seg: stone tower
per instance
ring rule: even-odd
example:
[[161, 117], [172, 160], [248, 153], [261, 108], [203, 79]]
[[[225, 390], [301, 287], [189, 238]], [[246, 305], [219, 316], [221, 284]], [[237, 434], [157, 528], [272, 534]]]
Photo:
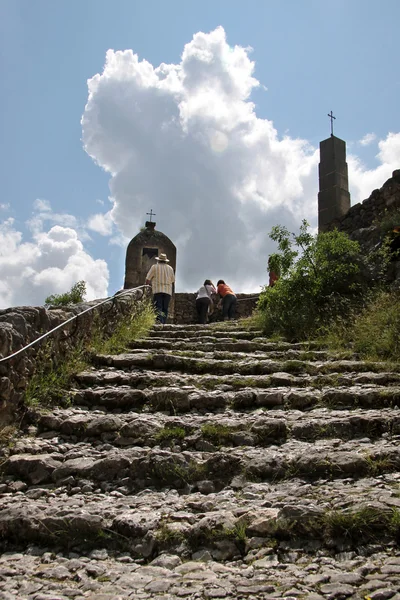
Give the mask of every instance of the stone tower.
[[155, 229], [156, 222], [146, 221], [145, 228], [132, 239], [128, 246], [126, 255], [125, 274], [124, 289], [132, 288], [145, 284], [145, 277], [151, 265], [155, 263], [155, 257], [162, 253], [166, 254], [174, 271], [176, 271], [176, 247], [168, 237]]
[[318, 203], [318, 227], [320, 232], [328, 230], [331, 222], [345, 215], [350, 208], [350, 194], [348, 190], [348, 169], [346, 161], [346, 143], [332, 134], [329, 138], [320, 142], [319, 184]]

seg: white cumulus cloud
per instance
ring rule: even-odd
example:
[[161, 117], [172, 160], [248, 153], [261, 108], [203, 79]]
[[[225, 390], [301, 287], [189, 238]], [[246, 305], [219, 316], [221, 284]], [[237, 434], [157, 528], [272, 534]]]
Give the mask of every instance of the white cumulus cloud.
[[[319, 152], [305, 140], [279, 135], [271, 120], [258, 118], [250, 93], [260, 85], [254, 75], [254, 64], [249, 57], [250, 49], [228, 44], [224, 29], [220, 27], [209, 33], [196, 33], [184, 49], [179, 63], [154, 66], [131, 51], [108, 51], [103, 72], [88, 80], [89, 96], [82, 119], [84, 148], [97, 164], [110, 173], [110, 187], [113, 206], [109, 216], [118, 228], [122, 239], [128, 240], [140, 230], [151, 207], [155, 210], [158, 228], [170, 237], [178, 249], [178, 290], [194, 290], [205, 277], [226, 279], [237, 291], [256, 290], [267, 281], [266, 266], [268, 255], [275, 247], [267, 236], [273, 224], [281, 223], [295, 231], [304, 216], [315, 226], [317, 217], [318, 172]], [[391, 134], [379, 144], [378, 167], [368, 172], [355, 155], [349, 158], [351, 189], [356, 201], [368, 196], [374, 187], [380, 186], [400, 161], [397, 134]], [[98, 231], [109, 232], [109, 224], [96, 215], [92, 222]]]
[[54, 212], [49, 201], [45, 199], [36, 199], [33, 204], [33, 216], [27, 221], [27, 225], [33, 234], [36, 235], [40, 234], [46, 226], [47, 221], [55, 225], [59, 225], [76, 229], [80, 229], [80, 235], [86, 239], [87, 235], [85, 231], [80, 225], [78, 218], [68, 213], [58, 213]]
[[111, 236], [113, 229], [113, 222], [112, 217], [110, 212], [106, 213], [98, 213], [90, 217], [87, 224], [88, 228], [104, 236]]
[[108, 268], [105, 260], [95, 260], [85, 251], [82, 243], [78, 238], [77, 232], [73, 229], [56, 225], [48, 231], [34, 234], [32, 241], [24, 241], [22, 233], [16, 230], [13, 219], [9, 218], [0, 225], [0, 308], [18, 305], [42, 305], [47, 296], [54, 293], [62, 293], [68, 291], [78, 280], [85, 280], [87, 289], [87, 300], [107, 296], [108, 278]]
[[359, 140], [359, 144], [363, 146], [367, 146], [374, 142], [376, 139], [376, 134], [374, 133], [368, 133], [364, 135], [362, 139]]
[[110, 186], [113, 205], [111, 217], [124, 237], [128, 240], [139, 231], [151, 206], [156, 213], [157, 227], [169, 236], [178, 247], [178, 288], [192, 289], [205, 277], [224, 278], [241, 290], [257, 287], [265, 282], [269, 239], [267, 234], [272, 225], [282, 221], [294, 227], [295, 222], [314, 211], [318, 154], [306, 141], [279, 136], [271, 121], [257, 118], [250, 94], [259, 84], [253, 75], [254, 67], [247, 48], [228, 46], [223, 28], [219, 27], [209, 34], [199, 33], [185, 46], [180, 64], [162, 64], [156, 68], [130, 51], [108, 51], [103, 74], [94, 76], [89, 82], [89, 98], [82, 120], [84, 147], [95, 161], [111, 174]]
[[400, 168], [400, 133], [389, 133], [385, 139], [379, 141], [378, 146], [379, 150], [376, 157], [379, 164], [375, 169], [367, 169], [363, 163], [357, 156], [351, 155], [348, 158], [350, 189], [352, 197], [352, 204], [359, 202], [369, 197], [372, 191], [381, 187], [386, 180], [390, 178], [394, 170]]

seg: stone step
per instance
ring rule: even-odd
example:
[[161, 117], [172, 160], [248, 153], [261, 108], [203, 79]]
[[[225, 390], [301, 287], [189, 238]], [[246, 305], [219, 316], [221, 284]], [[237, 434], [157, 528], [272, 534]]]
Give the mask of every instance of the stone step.
[[[230, 555], [231, 541], [215, 540], [213, 548], [192, 552], [188, 550], [179, 555], [175, 551], [162, 553], [154, 558], [150, 556], [146, 565], [141, 558], [132, 558], [129, 551], [111, 549], [100, 546], [91, 551], [85, 551], [75, 544], [53, 553], [44, 546], [31, 546], [27, 552], [6, 552], [0, 559], [0, 568], [4, 574], [0, 582], [3, 600], [107, 600], [146, 600], [211, 599], [254, 600], [304, 598], [311, 600], [348, 598], [354, 600], [365, 598], [399, 600], [399, 552], [394, 544], [366, 543], [350, 550], [344, 550], [349, 544], [336, 542], [328, 549], [310, 552], [304, 539], [266, 542], [264, 546], [260, 546], [263, 538], [251, 537], [253, 548], [244, 558], [240, 552], [232, 559], [221, 561], [221, 556]], [[112, 535], [107, 531], [99, 538], [107, 540]]]
[[398, 535], [400, 506], [398, 473], [375, 477], [316, 482], [311, 484], [303, 479], [269, 483], [244, 483], [217, 493], [212, 488], [211, 482], [203, 482], [204, 491], [191, 492], [182, 495], [173, 490], [158, 491], [146, 489], [133, 496], [128, 493], [125, 485], [111, 492], [94, 487], [89, 480], [75, 480], [55, 489], [40, 484], [32, 487], [24, 493], [13, 491], [13, 482], [9, 482], [7, 491], [0, 495], [0, 538], [3, 542], [45, 544], [49, 550], [56, 547], [70, 550], [76, 546], [88, 550], [99, 547], [111, 550], [128, 550], [131, 557], [150, 560], [164, 553], [180, 556], [183, 560], [196, 559], [198, 551], [206, 552], [215, 560], [244, 559], [248, 565], [258, 559], [270, 556], [271, 551], [258, 555], [260, 548], [283, 548], [301, 544], [302, 552], [314, 554], [326, 546], [337, 551], [348, 551], [368, 543], [393, 543]]
[[223, 329], [219, 330], [208, 326], [203, 327], [202, 329], [178, 329], [172, 328], [169, 330], [165, 330], [161, 331], [153, 328], [149, 333], [149, 338], [157, 338], [161, 337], [167, 339], [192, 339], [196, 338], [200, 339], [209, 338], [237, 339], [244, 340], [251, 340], [255, 338], [264, 337], [262, 331], [255, 331], [239, 329]]
[[173, 414], [195, 411], [202, 414], [215, 411], [220, 412], [227, 408], [253, 410], [261, 408], [265, 410], [283, 407], [287, 409], [308, 410], [319, 405], [337, 409], [358, 407], [367, 408], [395, 407], [400, 405], [399, 374], [382, 373], [346, 374], [339, 377], [334, 374], [315, 377], [294, 376], [283, 373], [277, 373], [270, 376], [241, 377], [191, 376], [151, 373], [143, 374], [120, 371], [83, 372], [78, 377], [78, 381], [82, 387], [71, 393], [70, 400], [77, 405], [114, 411], [154, 412], [161, 411]]
[[[96, 365], [113, 367], [119, 369], [137, 368], [162, 370], [166, 371], [175, 370], [191, 373], [204, 374], [230, 374], [249, 375], [272, 374], [278, 372], [284, 372], [292, 374], [305, 373], [309, 375], [350, 372], [355, 373], [360, 373], [369, 371], [380, 372], [387, 370], [387, 363], [381, 362], [351, 360], [312, 361], [296, 360], [284, 360], [280, 361], [271, 359], [257, 360], [243, 356], [236, 360], [198, 359], [159, 351], [152, 353], [128, 353], [117, 355], [96, 355], [93, 359]], [[394, 372], [400, 372], [400, 364], [392, 364], [390, 369]]]
[[165, 349], [169, 354], [172, 350], [176, 356], [186, 356], [194, 358], [215, 359], [230, 359], [235, 360], [242, 357], [253, 358], [261, 357], [281, 359], [316, 360], [321, 360], [355, 358], [350, 352], [331, 352], [324, 350], [307, 350], [303, 348], [283, 348], [278, 344], [257, 342], [246, 340], [236, 342], [228, 341], [201, 342], [199, 350], [199, 341], [173, 340], [167, 342], [161, 339], [146, 339], [133, 342], [130, 346], [131, 351], [135, 353], [139, 351]]
[[[194, 450], [214, 452], [222, 447], [235, 446], [259, 446], [264, 447], [274, 444], [279, 444], [290, 438], [309, 441], [331, 438], [346, 440], [361, 438], [376, 439], [383, 436], [400, 436], [400, 409], [394, 409], [364, 410], [360, 409], [336, 411], [324, 408], [317, 408], [307, 412], [295, 410], [270, 410], [267, 415], [260, 410], [250, 413], [236, 412], [228, 410], [222, 414], [202, 416], [190, 414], [179, 417], [157, 413], [153, 414], [142, 413], [108, 414], [98, 410], [68, 409], [57, 409], [51, 414], [30, 414], [31, 420], [37, 422], [37, 437], [46, 439], [59, 436], [68, 441], [86, 441], [99, 440], [119, 447], [140, 446], [152, 446], [170, 447], [178, 445], [181, 450]], [[14, 446], [13, 453], [19, 453], [20, 445], [25, 443], [19, 441]]]
[[222, 322], [217, 322], [205, 324], [163, 324], [165, 325], [156, 324], [152, 327], [152, 331], [157, 331], [161, 334], [170, 331], [203, 331], [207, 330], [218, 331], [225, 331], [240, 330], [261, 332], [260, 328], [255, 326], [251, 326], [243, 320], [239, 319], [237, 320]]
[[314, 390], [320, 390], [326, 387], [334, 388], [356, 386], [394, 386], [400, 382], [400, 373], [394, 373], [389, 371], [375, 372], [368, 371], [360, 373], [342, 373], [322, 374], [315, 376], [304, 374], [293, 375], [289, 373], [277, 372], [270, 375], [206, 375], [174, 372], [127, 370], [112, 368], [100, 368], [82, 372], [75, 377], [76, 383], [83, 389], [90, 387], [112, 387], [127, 386], [142, 390], [146, 388], [173, 387], [178, 387], [185, 391], [201, 390], [206, 391], [218, 391], [222, 392], [253, 389], [257, 388], [266, 389], [278, 387], [296, 388], [310, 388]]
[[240, 410], [270, 410], [280, 408], [308, 411], [312, 408], [318, 406], [340, 409], [353, 408], [380, 408], [400, 406], [400, 388], [383, 386], [357, 386], [315, 389], [311, 387], [301, 389], [284, 387], [256, 388], [244, 388], [238, 391], [202, 391], [192, 386], [188, 386], [184, 389], [177, 387], [158, 387], [146, 389], [136, 389], [123, 385], [116, 387], [104, 387], [89, 388], [75, 392], [73, 399], [75, 404], [88, 407], [102, 408], [119, 413], [123, 411], [146, 412], [166, 412], [172, 415], [195, 411], [201, 414], [217, 411], [219, 413], [228, 408]]
[[[189, 350], [181, 350], [177, 348], [169, 349], [157, 349], [156, 355], [160, 353], [172, 356], [197, 359], [208, 361], [258, 361], [275, 359], [283, 361], [295, 360], [305, 362], [326, 362], [342, 360], [350, 360], [354, 362], [355, 358], [354, 355], [349, 356], [349, 353], [330, 353], [322, 351], [306, 351], [292, 350], [276, 351], [250, 350], [244, 351], [214, 350], [206, 350], [201, 344], [201, 349]], [[133, 352], [146, 353], [146, 349], [135, 349]], [[154, 354], [150, 350], [149, 354]]]
[[201, 349], [207, 351], [219, 350], [248, 352], [255, 348], [269, 352], [275, 351], [280, 352], [318, 352], [329, 354], [329, 349], [325, 348], [318, 344], [278, 342], [272, 342], [269, 338], [261, 337], [257, 337], [249, 340], [245, 339], [241, 340], [209, 336], [205, 336], [200, 339], [200, 347], [198, 338], [191, 338], [179, 337], [166, 339], [163, 337], [157, 337], [154, 336], [132, 341], [129, 347], [133, 349], [148, 349], [159, 348], [168, 350], [171, 349], [192, 349], [196, 350]]
[[8, 481], [3, 478], [10, 476], [29, 485], [50, 484], [56, 488], [71, 480], [88, 480], [98, 485], [102, 482], [110, 489], [117, 489], [123, 484], [130, 493], [136, 493], [148, 487], [178, 489], [184, 491], [200, 490], [206, 480], [216, 491], [221, 490], [237, 481], [275, 481], [300, 477], [313, 481], [320, 479], [355, 478], [380, 475], [400, 470], [399, 435], [391, 438], [372, 441], [368, 438], [351, 440], [327, 439], [309, 442], [292, 439], [267, 448], [246, 446], [229, 448], [214, 452], [186, 451], [177, 446], [169, 449], [135, 447], [119, 449], [109, 444], [92, 444], [83, 442], [70, 444], [57, 437], [47, 440], [36, 439], [24, 440], [25, 447], [18, 446], [19, 455], [12, 449], [9, 457], [4, 460], [2, 468], [4, 474], [0, 481]]

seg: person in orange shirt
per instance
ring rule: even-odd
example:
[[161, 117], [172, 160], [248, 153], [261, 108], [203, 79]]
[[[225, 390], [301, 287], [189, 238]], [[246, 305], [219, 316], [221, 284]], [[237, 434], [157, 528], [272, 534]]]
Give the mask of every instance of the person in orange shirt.
[[237, 300], [236, 296], [229, 286], [222, 280], [217, 281], [217, 294], [221, 297], [222, 305], [222, 312], [223, 320], [235, 319], [236, 304]]

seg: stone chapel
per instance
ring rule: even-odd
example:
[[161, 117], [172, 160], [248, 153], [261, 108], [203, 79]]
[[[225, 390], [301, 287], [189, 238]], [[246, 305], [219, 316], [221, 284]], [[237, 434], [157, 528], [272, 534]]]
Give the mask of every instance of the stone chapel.
[[163, 233], [155, 229], [156, 223], [151, 220], [146, 222], [145, 226], [130, 242], [128, 246], [126, 256], [124, 289], [137, 287], [145, 284], [145, 278], [148, 271], [152, 265], [156, 262], [155, 257], [159, 256], [161, 253], [165, 253], [169, 259], [169, 263], [176, 273], [176, 248], [172, 241]]

